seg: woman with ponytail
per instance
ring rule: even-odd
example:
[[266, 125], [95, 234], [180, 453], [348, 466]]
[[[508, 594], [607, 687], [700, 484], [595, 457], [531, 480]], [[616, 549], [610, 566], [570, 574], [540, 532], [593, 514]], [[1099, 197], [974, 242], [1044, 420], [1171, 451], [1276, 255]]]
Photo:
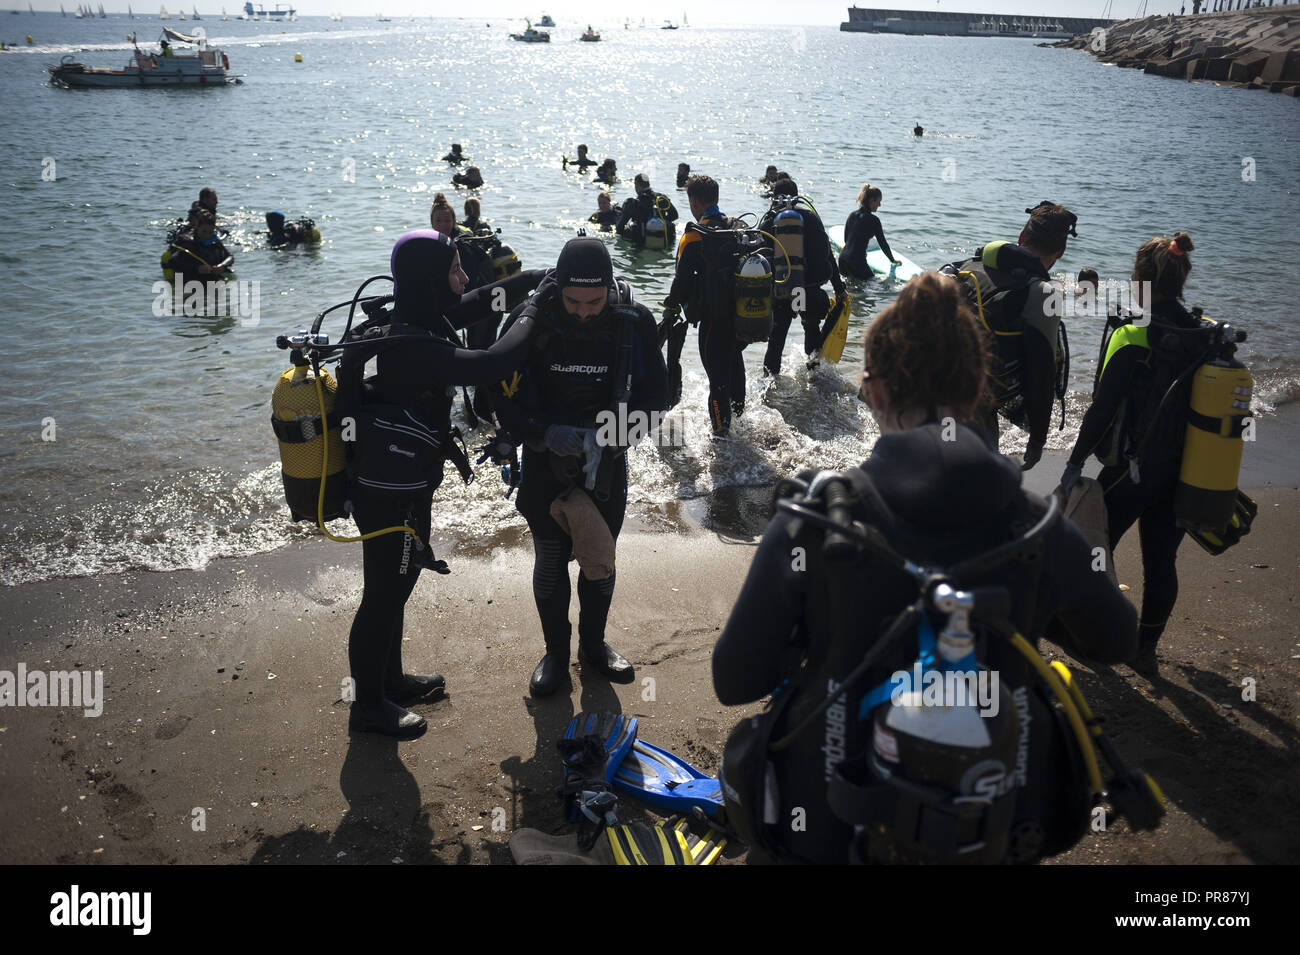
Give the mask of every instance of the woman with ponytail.
[[[851, 688], [844, 684], [889, 620], [917, 598], [914, 580], [867, 550], [851, 560], [831, 561], [823, 556], [824, 531], [778, 510], [764, 534], [736, 604], [713, 652], [714, 687], [722, 703], [741, 706], [775, 694], [782, 699], [771, 724], [771, 739], [782, 738], [810, 717], [815, 720], [783, 749], [770, 751], [778, 825], [757, 827], [771, 843], [751, 850], [751, 857], [827, 864], [847, 862], [854, 829], [835, 816], [828, 803], [828, 784], [835, 762], [862, 757], [872, 742], [871, 720], [858, 717], [864, 693], [917, 659], [917, 640], [905, 640], [884, 654], [877, 667]], [[877, 527], [895, 551], [924, 566], [946, 567], [1016, 539], [1044, 513], [1045, 502], [1023, 491], [1019, 466], [997, 452], [983, 433], [958, 422], [970, 420], [980, 402], [989, 360], [983, 336], [954, 279], [927, 272], [908, 283], [867, 329], [861, 392], [881, 432], [864, 464], [847, 472], [855, 489], [870, 486], [893, 518], [857, 499], [850, 502], [852, 517]], [[1132, 657], [1136, 626], [1134, 610], [1106, 575], [1091, 572], [1091, 552], [1081, 533], [1069, 521], [1058, 521], [1042, 540], [1042, 559], [1030, 569], [1009, 565], [992, 570], [986, 583], [1010, 588], [1012, 621], [1030, 639], [1047, 631], [1052, 640], [1083, 659], [1118, 662]], [[842, 687], [842, 699], [819, 715], [813, 712]], [[795, 809], [802, 808], [803, 826], [789, 824]], [[1031, 753], [1031, 772], [1041, 764]]]
[[845, 244], [839, 256], [839, 266], [842, 273], [863, 279], [871, 279], [872, 273], [866, 261], [867, 246], [874, 237], [889, 261], [899, 264], [894, 258], [883, 233], [883, 228], [879, 219], [875, 214], [882, 201], [883, 195], [879, 188], [867, 183], [862, 187], [857, 198], [859, 208], [849, 215], [845, 224]]
[[1183, 287], [1191, 268], [1192, 239], [1185, 231], [1172, 237], [1160, 236], [1146, 241], [1137, 252], [1132, 277], [1139, 305], [1150, 319], [1148, 326], [1123, 325], [1113, 333], [1103, 358], [1103, 366], [1060, 484], [1067, 495], [1079, 478], [1087, 457], [1095, 452], [1105, 465], [1099, 477], [1107, 505], [1109, 542], [1112, 552], [1123, 535], [1136, 521], [1139, 527], [1144, 580], [1138, 654], [1131, 667], [1151, 679], [1159, 675], [1155, 650], [1178, 596], [1176, 554], [1185, 532], [1177, 525], [1173, 511], [1174, 489], [1178, 479], [1186, 427], [1191, 378], [1184, 373], [1200, 362], [1198, 346], [1204, 343], [1196, 332], [1203, 324], [1182, 306]]

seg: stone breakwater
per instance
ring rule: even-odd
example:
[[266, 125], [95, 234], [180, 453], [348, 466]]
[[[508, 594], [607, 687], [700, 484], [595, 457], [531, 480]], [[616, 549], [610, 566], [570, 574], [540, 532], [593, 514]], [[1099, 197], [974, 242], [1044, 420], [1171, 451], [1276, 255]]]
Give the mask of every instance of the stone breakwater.
[[1188, 80], [1208, 80], [1227, 85], [1300, 95], [1300, 5], [1256, 8], [1247, 11], [1189, 16], [1155, 16], [1119, 22], [1112, 26], [1049, 45], [1086, 50], [1099, 59], [1122, 67], [1141, 68], [1145, 73]]

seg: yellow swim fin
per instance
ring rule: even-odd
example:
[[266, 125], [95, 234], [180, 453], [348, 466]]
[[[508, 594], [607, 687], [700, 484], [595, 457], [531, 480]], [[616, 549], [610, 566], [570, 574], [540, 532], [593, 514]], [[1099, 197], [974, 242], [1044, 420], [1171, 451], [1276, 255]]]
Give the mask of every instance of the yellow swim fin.
[[838, 363], [842, 356], [847, 339], [848, 326], [851, 309], [851, 297], [846, 290], [842, 295], [837, 295], [831, 304], [828, 316], [834, 315], [834, 323], [824, 338], [821, 349], [821, 357], [833, 364]]

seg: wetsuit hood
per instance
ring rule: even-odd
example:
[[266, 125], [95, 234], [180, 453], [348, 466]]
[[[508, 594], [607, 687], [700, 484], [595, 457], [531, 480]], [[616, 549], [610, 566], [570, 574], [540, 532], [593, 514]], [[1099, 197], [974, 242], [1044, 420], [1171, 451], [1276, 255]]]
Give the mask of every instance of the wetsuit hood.
[[394, 279], [394, 293], [397, 315], [402, 322], [431, 329], [444, 328], [444, 318], [460, 304], [460, 297], [451, 290], [448, 275], [457, 250], [450, 238], [432, 229], [410, 231], [400, 237], [394, 247], [390, 260], [391, 273]]
[[1022, 500], [1021, 471], [1012, 461], [997, 453], [983, 433], [962, 424], [955, 425], [955, 433], [936, 423], [880, 436], [863, 467], [898, 518], [921, 531], [938, 532], [947, 529], [956, 537], [958, 531], [1005, 513]]

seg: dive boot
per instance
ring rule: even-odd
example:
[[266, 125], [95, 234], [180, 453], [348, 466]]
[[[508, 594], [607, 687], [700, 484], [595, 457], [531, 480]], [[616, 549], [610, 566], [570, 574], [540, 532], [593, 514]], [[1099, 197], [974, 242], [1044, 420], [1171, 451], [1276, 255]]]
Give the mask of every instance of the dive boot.
[[1136, 657], [1129, 665], [1133, 671], [1151, 680], [1156, 679], [1159, 675], [1158, 664], [1155, 651], [1157, 645], [1153, 643], [1140, 643]]
[[567, 674], [568, 660], [567, 654], [554, 653], [548, 652], [538, 664], [532, 674], [529, 687], [531, 695], [535, 697], [544, 697], [552, 695], [561, 687]]
[[445, 678], [439, 674], [424, 675], [404, 674], [396, 685], [385, 686], [385, 697], [395, 703], [403, 706], [430, 698], [439, 698], [445, 694]]
[[589, 666], [614, 683], [625, 684], [631, 683], [635, 678], [634, 666], [624, 657], [603, 641], [599, 644], [590, 646], [580, 643], [579, 659], [585, 666]]
[[349, 731], [377, 733], [401, 740], [413, 740], [423, 735], [427, 729], [427, 723], [424, 718], [403, 708], [392, 702], [385, 700], [375, 704], [352, 703], [349, 718]]

